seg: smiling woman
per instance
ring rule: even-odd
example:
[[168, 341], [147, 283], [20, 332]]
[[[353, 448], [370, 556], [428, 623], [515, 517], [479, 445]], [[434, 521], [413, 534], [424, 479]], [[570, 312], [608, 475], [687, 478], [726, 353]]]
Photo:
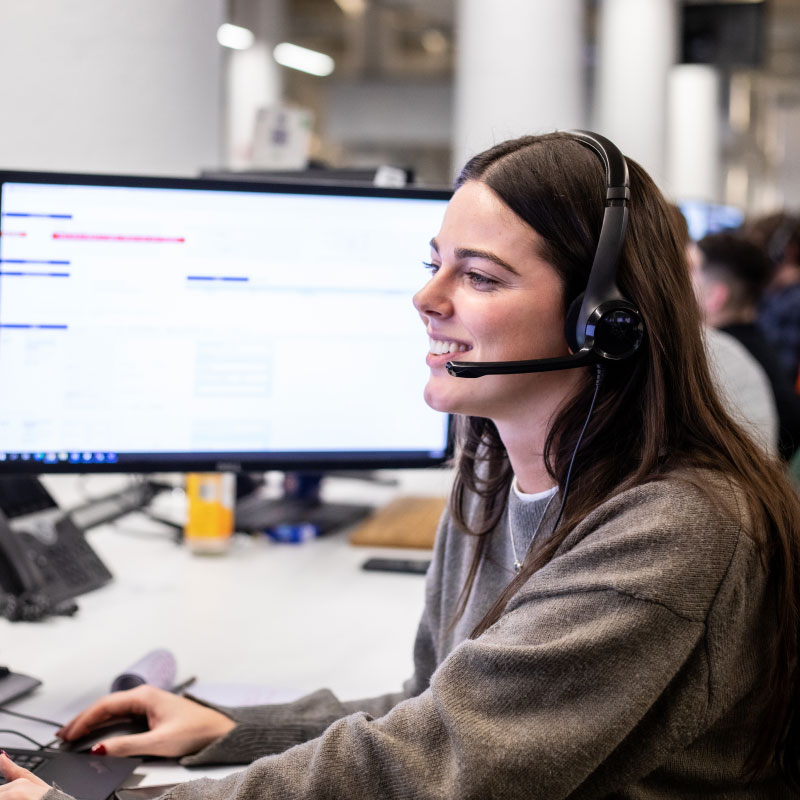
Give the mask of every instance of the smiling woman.
[[[432, 241], [431, 279], [413, 300], [433, 342], [450, 342], [470, 352], [464, 360], [489, 361], [541, 358], [568, 354], [563, 328], [565, 299], [563, 282], [556, 270], [541, 257], [542, 244], [537, 233], [507, 207], [487, 184], [472, 181], [459, 188], [449, 205], [439, 234]], [[521, 376], [488, 376], [476, 382], [454, 380], [444, 367], [450, 359], [451, 347], [439, 355], [435, 345], [426, 359], [431, 371], [424, 399], [435, 409], [452, 413], [492, 418], [510, 432], [509, 426], [515, 426], [529, 451], [541, 453], [551, 415], [576, 388], [577, 376], [571, 372], [555, 372]], [[552, 479], [543, 468], [538, 478], [530, 478], [525, 488], [533, 492], [553, 485]]]
[[[431, 248], [430, 278], [413, 301], [431, 340], [425, 396], [431, 405], [458, 415], [459, 436], [454, 491], [438, 532], [414, 654], [415, 673], [399, 693], [343, 703], [325, 689], [287, 705], [211, 709], [146, 687], [109, 695], [85, 710], [60, 733], [70, 741], [111, 717], [134, 713], [147, 715], [151, 731], [102, 743], [109, 755], [182, 754], [184, 765], [255, 761], [245, 770], [220, 781], [191, 781], [168, 792], [175, 800], [287, 798], [607, 798], [789, 798], [798, 784], [798, 609], [800, 605], [800, 501], [784, 474], [726, 413], [710, 378], [683, 248], [662, 195], [641, 168], [631, 161], [629, 187], [607, 187], [602, 152], [586, 146], [586, 135], [556, 134], [506, 141], [468, 162]], [[607, 321], [626, 344], [626, 324], [639, 319], [634, 349], [621, 359], [587, 355], [599, 312], [575, 298], [591, 296], [598, 252], [603, 252], [608, 207], [626, 208], [609, 269], [616, 310]], [[445, 366], [455, 352], [464, 363], [564, 358], [573, 369], [486, 375], [474, 381], [453, 376]], [[65, 800], [56, 788], [46, 792], [0, 760], [27, 800]], [[568, 307], [579, 308], [577, 326], [565, 323]], [[584, 344], [567, 344], [585, 322]]]

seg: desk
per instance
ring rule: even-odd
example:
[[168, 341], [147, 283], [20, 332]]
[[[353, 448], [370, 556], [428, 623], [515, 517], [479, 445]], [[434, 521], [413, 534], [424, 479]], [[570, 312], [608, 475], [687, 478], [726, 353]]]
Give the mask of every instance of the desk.
[[[63, 722], [107, 690], [113, 677], [154, 647], [166, 647], [176, 655], [179, 681], [195, 674], [201, 682], [265, 685], [303, 693], [327, 686], [344, 700], [398, 690], [412, 670], [412, 645], [423, 602], [423, 578], [413, 575], [364, 572], [359, 566], [369, 555], [429, 556], [429, 552], [355, 547], [348, 544], [346, 530], [299, 545], [276, 544], [264, 538], [236, 536], [227, 555], [198, 557], [173, 541], [173, 531], [136, 513], [88, 532], [88, 539], [116, 578], [104, 588], [78, 598], [80, 609], [75, 618], [50, 618], [38, 623], [11, 623], [0, 619], [0, 662], [44, 681], [35, 693], [9, 706], [15, 710]], [[384, 503], [400, 494], [446, 495], [451, 477], [444, 469], [391, 473], [400, 480], [397, 487], [377, 486], [349, 480], [325, 489], [331, 500]], [[0, 715], [0, 727], [21, 730], [42, 741], [50, 740], [53, 728]], [[59, 502], [77, 497], [74, 475], [44, 480]], [[146, 783], [178, 779], [155, 764], [146, 766]], [[88, 478], [84, 487], [101, 486], [95, 494], [105, 491], [109, 475]], [[0, 733], [0, 746], [25, 746], [21, 739]], [[186, 780], [200, 773], [176, 768]]]

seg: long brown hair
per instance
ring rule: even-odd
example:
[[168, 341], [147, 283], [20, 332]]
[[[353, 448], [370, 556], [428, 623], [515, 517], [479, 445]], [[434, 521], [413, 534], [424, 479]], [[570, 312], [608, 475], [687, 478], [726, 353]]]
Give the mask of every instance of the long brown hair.
[[[751, 774], [776, 763], [795, 784], [800, 784], [800, 727], [794, 713], [798, 698], [797, 654], [800, 613], [800, 500], [779, 462], [770, 460], [725, 411], [710, 376], [682, 238], [663, 196], [644, 170], [630, 159], [631, 201], [629, 226], [617, 274], [621, 292], [638, 306], [648, 331], [642, 351], [631, 363], [608, 367], [592, 416], [577, 454], [560, 523], [550, 536], [535, 539], [520, 572], [501, 594], [471, 635], [478, 636], [498, 619], [510, 598], [551, 559], [570, 531], [590, 512], [613, 495], [677, 470], [709, 469], [728, 478], [743, 494], [755, 536], [769, 567], [777, 612], [777, 644], [771, 663], [758, 740], [747, 763]], [[600, 159], [567, 134], [558, 133], [503, 142], [469, 161], [456, 181], [456, 189], [468, 181], [482, 181], [542, 238], [542, 257], [556, 269], [563, 281], [565, 306], [585, 288], [601, 226], [605, 195], [604, 172]], [[456, 613], [456, 620], [463, 614], [489, 534], [502, 518], [513, 474], [495, 425], [484, 418], [461, 417], [457, 419], [458, 451], [450, 511], [459, 528], [477, 537], [475, 555]], [[562, 486], [595, 388], [595, 378], [588, 369], [578, 396], [562, 408], [549, 431], [544, 452], [546, 467], [557, 485]], [[476, 495], [477, 508], [467, 499]]]

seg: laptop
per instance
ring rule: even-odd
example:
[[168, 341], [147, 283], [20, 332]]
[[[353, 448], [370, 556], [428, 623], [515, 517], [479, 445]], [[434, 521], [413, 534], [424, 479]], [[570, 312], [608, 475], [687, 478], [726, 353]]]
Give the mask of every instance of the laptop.
[[[143, 760], [135, 758], [125, 758], [48, 750], [28, 750], [5, 747], [5, 751], [15, 763], [29, 770], [42, 780], [79, 800], [107, 800]], [[0, 786], [7, 781], [0, 775]]]

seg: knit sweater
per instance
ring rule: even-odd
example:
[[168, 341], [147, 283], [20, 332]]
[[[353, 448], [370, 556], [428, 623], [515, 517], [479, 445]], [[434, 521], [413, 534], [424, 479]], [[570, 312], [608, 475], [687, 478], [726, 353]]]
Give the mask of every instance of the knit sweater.
[[[781, 798], [794, 796], [777, 776], [769, 775], [748, 786], [740, 776], [746, 755], [756, 738], [754, 698], [765, 686], [764, 656], [774, 637], [766, 568], [732, 491], [715, 482], [719, 494], [714, 498], [676, 476], [621, 492], [590, 513], [567, 537], [550, 563], [533, 575], [509, 603], [499, 620], [477, 639], [467, 636], [512, 576], [511, 535], [519, 553], [538, 525], [545, 503], [524, 503], [512, 493], [506, 515], [491, 537], [464, 615], [452, 626], [454, 612], [472, 556], [474, 540], [458, 530], [447, 515], [442, 520], [426, 585], [426, 605], [415, 643], [415, 673], [399, 694], [342, 703], [325, 689], [290, 704], [225, 710], [238, 724], [231, 732], [181, 763], [194, 764], [257, 760], [245, 770], [220, 780], [203, 779], [179, 785], [165, 796], [175, 800], [204, 800], [453, 798], [626, 798], [642, 800], [673, 798]], [[553, 502], [538, 535], [545, 536], [559, 506]], [[64, 800], [64, 795], [52, 789], [45, 800]]]

